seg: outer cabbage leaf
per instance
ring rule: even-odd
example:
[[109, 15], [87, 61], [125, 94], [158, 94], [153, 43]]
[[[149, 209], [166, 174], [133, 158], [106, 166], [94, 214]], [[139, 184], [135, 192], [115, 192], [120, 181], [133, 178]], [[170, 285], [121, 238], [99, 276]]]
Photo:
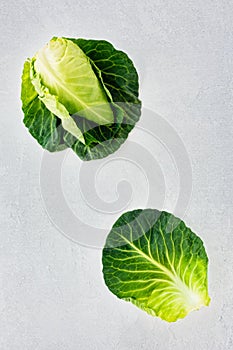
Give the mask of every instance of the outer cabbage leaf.
[[[70, 38], [73, 42], [77, 44], [89, 58], [92, 65], [104, 87], [107, 95], [112, 97], [112, 107], [115, 112], [115, 123], [107, 126], [103, 125], [98, 126], [84, 119], [79, 120], [79, 128], [84, 131], [84, 135], [86, 142], [86, 146], [83, 146], [80, 142], [76, 142], [66, 134], [65, 140], [81, 158], [86, 160], [102, 158], [116, 151], [128, 137], [129, 132], [133, 129], [141, 114], [141, 103], [138, 97], [139, 84], [137, 72], [130, 58], [123, 52], [115, 49], [112, 44], [104, 40], [96, 40], [76, 39]], [[119, 107], [123, 113], [123, 117], [119, 111]]]
[[29, 130], [33, 137], [35, 137], [40, 145], [51, 152], [58, 151], [65, 149], [67, 146], [64, 142], [64, 130], [61, 126], [61, 120], [48, 110], [42, 101], [38, 97], [38, 95], [31, 81], [30, 74], [30, 62], [26, 61], [24, 65], [22, 80], [21, 98], [22, 102], [22, 107], [24, 114], [24, 124]]
[[107, 238], [102, 257], [104, 280], [110, 291], [120, 298], [131, 302], [153, 316], [157, 316], [169, 322], [174, 322], [186, 316], [191, 311], [209, 304], [210, 298], [208, 294], [207, 275], [208, 260], [202, 240], [186, 226], [183, 221], [166, 212], [161, 212], [151, 209], [133, 211], [124, 214], [117, 220]]
[[[24, 122], [31, 133], [43, 147], [51, 151], [56, 151], [67, 147], [71, 147], [78, 154], [81, 159], [86, 160], [96, 159], [104, 157], [116, 151], [125, 140], [128, 134], [140, 117], [141, 109], [141, 105], [138, 99], [138, 76], [132, 62], [125, 53], [117, 50], [108, 42], [100, 40], [70, 39], [66, 40], [73, 43], [77, 46], [79, 53], [82, 52], [93, 72], [94, 76], [102, 91], [108, 104], [103, 101], [93, 108], [103, 117], [102, 121], [97, 119], [89, 118], [88, 114], [91, 109], [85, 108], [80, 109], [78, 114], [73, 115], [74, 109], [70, 109], [71, 107], [62, 94], [64, 99], [61, 101], [57, 87], [52, 85], [47, 76], [46, 85], [43, 86], [45, 78], [39, 73], [36, 80], [40, 80], [40, 87], [43, 87], [43, 94], [36, 88], [35, 81], [30, 76], [28, 72], [30, 63], [26, 61], [22, 79], [22, 87], [21, 98], [23, 102], [23, 110], [25, 115]], [[68, 85], [72, 83], [72, 75], [71, 73], [66, 82]], [[104, 108], [104, 110], [111, 108], [111, 113], [102, 113]], [[70, 114], [70, 118], [67, 118], [66, 110]], [[105, 115], [109, 114], [110, 118], [106, 120]], [[74, 128], [74, 122], [78, 128]], [[105, 125], [97, 124], [101, 122]], [[55, 146], [53, 140], [56, 139]], [[55, 130], [57, 126], [59, 130]]]

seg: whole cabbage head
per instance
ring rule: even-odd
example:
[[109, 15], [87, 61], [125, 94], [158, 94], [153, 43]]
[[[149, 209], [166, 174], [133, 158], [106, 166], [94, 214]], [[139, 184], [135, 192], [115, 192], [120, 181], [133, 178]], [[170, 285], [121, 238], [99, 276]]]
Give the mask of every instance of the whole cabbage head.
[[138, 98], [138, 76], [132, 62], [125, 53], [117, 50], [108, 42], [100, 40], [71, 39], [54, 37], [30, 59], [26, 60], [23, 71], [21, 96], [24, 114], [24, 122], [30, 132], [44, 148], [50, 151], [58, 151], [70, 146], [83, 160], [97, 159], [104, 157], [115, 151], [125, 140], [140, 116], [141, 104]]

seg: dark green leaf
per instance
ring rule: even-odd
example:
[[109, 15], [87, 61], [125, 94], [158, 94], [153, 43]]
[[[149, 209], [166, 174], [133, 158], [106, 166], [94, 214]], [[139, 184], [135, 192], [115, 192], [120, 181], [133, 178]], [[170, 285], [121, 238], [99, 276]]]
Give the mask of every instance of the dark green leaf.
[[107, 238], [103, 253], [103, 272], [106, 285], [117, 297], [131, 302], [153, 316], [157, 316], [169, 322], [173, 322], [186, 316], [190, 311], [199, 309], [202, 305], [208, 305], [210, 301], [208, 293], [207, 276], [208, 259], [201, 239], [186, 226], [183, 221], [166, 212], [150, 209], [132, 211], [124, 214], [117, 220]]

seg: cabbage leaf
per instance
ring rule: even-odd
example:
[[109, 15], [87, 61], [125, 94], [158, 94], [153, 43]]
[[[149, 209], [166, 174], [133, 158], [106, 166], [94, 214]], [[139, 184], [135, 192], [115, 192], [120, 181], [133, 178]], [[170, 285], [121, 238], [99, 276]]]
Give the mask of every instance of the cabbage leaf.
[[186, 226], [184, 222], [169, 213], [152, 209], [145, 209], [125, 213], [117, 220], [107, 238], [102, 257], [104, 280], [110, 291], [123, 300], [129, 301], [153, 316], [157, 316], [169, 322], [174, 322], [186, 316], [193, 310], [197, 310], [202, 306], [209, 305], [210, 299], [208, 294], [207, 277], [208, 260], [202, 240]]

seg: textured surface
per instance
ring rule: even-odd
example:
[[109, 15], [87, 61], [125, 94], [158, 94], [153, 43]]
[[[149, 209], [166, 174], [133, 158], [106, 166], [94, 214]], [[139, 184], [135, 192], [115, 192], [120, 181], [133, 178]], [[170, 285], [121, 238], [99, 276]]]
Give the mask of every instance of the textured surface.
[[[0, 167], [1, 180], [0, 185], [0, 236], [0, 350], [74, 350], [79, 349], [102, 350], [155, 350], [231, 350], [233, 345], [233, 282], [232, 225], [233, 171], [232, 74], [233, 6], [231, 1], [178, 1], [166, 0], [137, 2], [133, 1], [44, 1], [9, 1], [3, 0], [0, 5], [2, 18], [1, 22], [0, 91], [1, 96]], [[23, 125], [20, 98], [20, 79], [23, 61], [53, 36], [103, 38], [112, 42], [117, 48], [127, 51], [133, 59], [141, 77], [141, 95], [144, 105], [153, 109], [173, 126], [184, 142], [192, 164], [192, 196], [184, 220], [204, 241], [210, 261], [209, 266], [209, 292], [212, 299], [210, 307], [190, 314], [185, 320], [169, 325], [144, 313], [128, 303], [118, 300], [107, 290], [102, 279], [100, 251], [82, 247], [65, 238], [49, 220], [41, 198], [39, 177], [42, 151]], [[137, 186], [136, 177], [129, 174], [130, 164], [122, 161], [120, 179], [130, 179], [132, 186], [132, 202], [135, 207], [143, 207], [146, 202], [147, 186], [143, 173], [137, 173], [141, 186]], [[74, 196], [70, 201], [71, 208], [79, 206], [79, 213], [84, 221], [90, 221], [93, 226], [106, 224], [106, 232], [121, 212], [112, 217], [95, 215]], [[153, 153], [165, 169], [167, 190], [163, 208], [172, 212], [172, 201], [178, 187], [174, 186], [173, 168], [163, 164], [166, 158], [159, 147]], [[114, 171], [107, 170], [104, 183], [97, 181], [98, 193], [106, 203], [116, 200], [115, 186], [118, 162], [112, 164]], [[138, 147], [131, 142], [147, 139], [139, 129], [132, 132], [121, 152], [122, 158], [130, 146], [135, 153]], [[66, 197], [73, 194], [77, 174], [72, 172], [73, 164], [68, 158], [66, 166], [70, 174], [64, 174], [70, 181], [64, 191]], [[160, 182], [149, 206], [160, 208], [160, 190], [163, 186], [157, 170], [154, 174], [154, 183]], [[154, 168], [150, 163], [148, 167], [151, 175]], [[84, 192], [86, 197], [92, 199], [91, 194]], [[130, 210], [127, 204], [122, 210]], [[151, 160], [148, 152], [146, 159]]]

